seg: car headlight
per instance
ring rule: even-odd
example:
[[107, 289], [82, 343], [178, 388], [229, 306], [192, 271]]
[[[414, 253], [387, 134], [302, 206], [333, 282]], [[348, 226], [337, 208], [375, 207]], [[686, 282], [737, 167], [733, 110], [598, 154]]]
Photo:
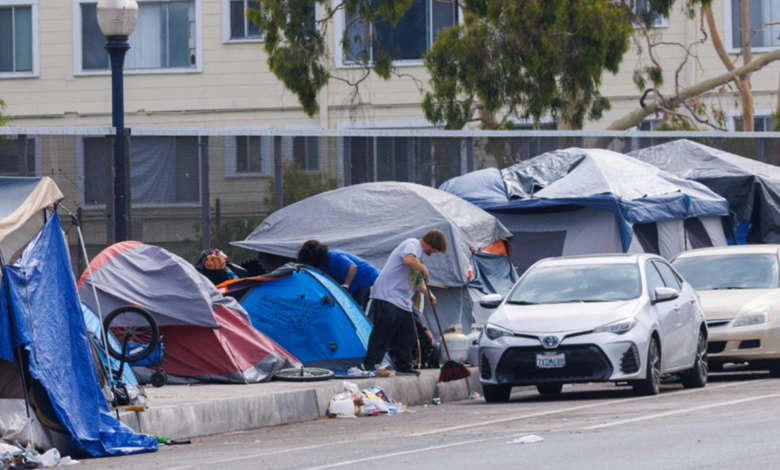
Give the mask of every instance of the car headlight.
[[736, 327], [760, 324], [768, 322], [772, 320], [771, 313], [771, 309], [769, 305], [763, 305], [747, 310], [738, 317], [733, 326]]
[[495, 340], [502, 336], [514, 336], [513, 332], [505, 328], [490, 324], [488, 324], [484, 330], [484, 334], [491, 340]]
[[637, 324], [637, 320], [634, 318], [629, 318], [621, 320], [615, 322], [600, 326], [593, 331], [595, 333], [607, 332], [620, 335], [625, 333], [629, 331]]

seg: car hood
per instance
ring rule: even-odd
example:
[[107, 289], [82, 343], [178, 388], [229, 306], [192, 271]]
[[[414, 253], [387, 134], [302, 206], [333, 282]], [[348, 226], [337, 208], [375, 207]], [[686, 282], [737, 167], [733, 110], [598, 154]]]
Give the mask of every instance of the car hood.
[[780, 289], [733, 289], [729, 290], [707, 290], [697, 291], [700, 299], [701, 306], [707, 320], [728, 320], [732, 319], [741, 311], [743, 307], [749, 304], [763, 305], [764, 304], [776, 304], [780, 299]]
[[524, 333], [552, 333], [590, 330], [612, 322], [633, 316], [640, 303], [637, 299], [628, 301], [531, 305], [516, 305], [504, 304], [489, 318], [488, 322], [515, 332]]

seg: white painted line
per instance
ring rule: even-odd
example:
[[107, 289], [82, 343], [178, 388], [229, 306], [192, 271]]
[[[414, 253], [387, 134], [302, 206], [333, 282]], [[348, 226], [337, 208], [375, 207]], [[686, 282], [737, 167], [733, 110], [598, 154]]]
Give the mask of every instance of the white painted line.
[[[197, 464], [168, 468], [165, 470], [184, 470], [199, 467], [206, 465], [211, 466], [216, 466], [220, 463], [250, 459], [261, 457], [274, 455], [300, 451], [304, 450], [315, 449], [335, 445], [332, 441], [331, 443], [321, 444], [309, 446], [259, 453], [248, 455], [243, 455], [238, 457], [222, 459], [221, 457], [219, 460], [208, 462], [202, 462]], [[372, 439], [364, 439], [368, 441]]]
[[634, 418], [616, 421], [584, 428], [586, 430], [594, 430], [636, 422], [640, 421], [649, 420], [680, 414], [683, 414], [708, 409], [738, 404], [748, 402], [771, 398], [776, 398], [780, 397], [780, 394], [773, 394], [743, 399], [717, 403], [668, 412], [660, 413]]

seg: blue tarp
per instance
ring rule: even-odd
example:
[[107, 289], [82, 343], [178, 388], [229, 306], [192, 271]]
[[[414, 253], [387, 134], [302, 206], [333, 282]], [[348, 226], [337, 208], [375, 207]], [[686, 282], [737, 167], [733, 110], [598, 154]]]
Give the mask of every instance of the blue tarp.
[[[4, 286], [0, 299], [2, 330], [10, 329], [13, 323], [15, 330], [11, 336], [29, 352], [29, 373], [46, 391], [57, 418], [70, 436], [70, 452], [77, 457], [92, 457], [113, 456], [158, 450], [157, 442], [153, 437], [136, 433], [112, 416], [98, 383], [96, 368], [87, 337], [87, 330], [82, 313], [66, 245], [61, 229], [59, 217], [54, 213], [39, 234], [32, 240], [15, 264], [3, 266]], [[7, 344], [0, 348], [5, 358], [13, 360], [12, 356], [5, 356], [10, 351]]]

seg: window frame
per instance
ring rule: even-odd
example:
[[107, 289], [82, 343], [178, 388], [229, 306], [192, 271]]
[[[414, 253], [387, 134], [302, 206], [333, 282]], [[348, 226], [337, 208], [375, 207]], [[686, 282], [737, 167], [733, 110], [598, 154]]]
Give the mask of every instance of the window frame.
[[[738, 0], [723, 0], [724, 33], [724, 40], [727, 52], [731, 54], [740, 54], [742, 49], [733, 47], [734, 40], [733, 33], [733, 19], [731, 13], [733, 2]], [[775, 46], [755, 46], [751, 47], [751, 52], [758, 53], [770, 52], [779, 48], [780, 48], [780, 44]], [[773, 21], [766, 21], [766, 18], [763, 18], [765, 23]]]
[[[258, 43], [263, 42], [264, 38], [263, 35], [240, 38], [235, 38], [231, 37], [231, 19], [232, 21], [230, 8], [231, 0], [222, 0], [222, 29], [223, 43], [229, 44], [252, 43]], [[245, 4], [251, 0], [243, 0]], [[246, 22], [249, 20], [244, 17]]]
[[[224, 137], [225, 179], [268, 177], [273, 176], [274, 144], [274, 137], [272, 136], [259, 134], [251, 131], [264, 130], [269, 130], [272, 126], [230, 127], [225, 128], [234, 131]], [[257, 137], [261, 139], [261, 172], [239, 172], [237, 159], [238, 157], [237, 149], [238, 151], [237, 137]], [[246, 130], [247, 132], [241, 134], [240, 130]]]
[[[195, 53], [196, 61], [195, 67], [148, 68], [130, 69], [126, 67], [123, 70], [124, 75], [153, 74], [178, 74], [203, 73], [203, 25], [202, 0], [191, 0], [195, 3], [194, 24]], [[111, 75], [110, 63], [108, 69], [94, 70], [85, 70], [83, 66], [82, 47], [83, 42], [81, 4], [97, 4], [97, 0], [73, 0], [73, 76], [90, 76]], [[171, 3], [171, 0], [135, 0], [139, 3]]]
[[[343, 37], [344, 29], [347, 25], [346, 14], [342, 7], [339, 12], [334, 16], [335, 46], [336, 69], [347, 69], [364, 67], [364, 65], [355, 63], [349, 60], [345, 57], [341, 42]], [[393, 61], [393, 65], [401, 67], [416, 66], [421, 66], [425, 64], [421, 57], [420, 59], [400, 60]], [[431, 37], [433, 33], [433, 16], [428, 19], [429, 48], [435, 39]], [[460, 11], [460, 6], [455, 5], [456, 11], [456, 24], [462, 24], [463, 16]], [[373, 68], [373, 59], [366, 65]], [[436, 2], [436, 0], [427, 0], [428, 4]]]
[[[669, 27], [669, 18], [663, 15], [658, 15], [653, 21], [652, 29], [660, 29]], [[633, 7], [635, 15], [639, 16], [639, 12], [636, 10], [639, 5], [639, 1], [645, 1], [648, 9], [649, 9], [649, 3], [647, 3], [647, 0], [633, 0], [635, 5]], [[641, 26], [635, 23], [632, 26], [636, 29], [640, 29]]]
[[[34, 175], [14, 175], [12, 176], [31, 177], [39, 177], [43, 176], [42, 165], [41, 144], [41, 140], [40, 136], [27, 134], [26, 137], [27, 140], [32, 140], [34, 148]], [[22, 134], [13, 134], [11, 135], [0, 135], [0, 138], [12, 138], [17, 141]]]
[[39, 0], [0, 0], [0, 8], [13, 7], [31, 7], [31, 21], [32, 43], [32, 70], [19, 72], [0, 72], [0, 79], [17, 78], [36, 78], [40, 77], [40, 37], [38, 7]]

